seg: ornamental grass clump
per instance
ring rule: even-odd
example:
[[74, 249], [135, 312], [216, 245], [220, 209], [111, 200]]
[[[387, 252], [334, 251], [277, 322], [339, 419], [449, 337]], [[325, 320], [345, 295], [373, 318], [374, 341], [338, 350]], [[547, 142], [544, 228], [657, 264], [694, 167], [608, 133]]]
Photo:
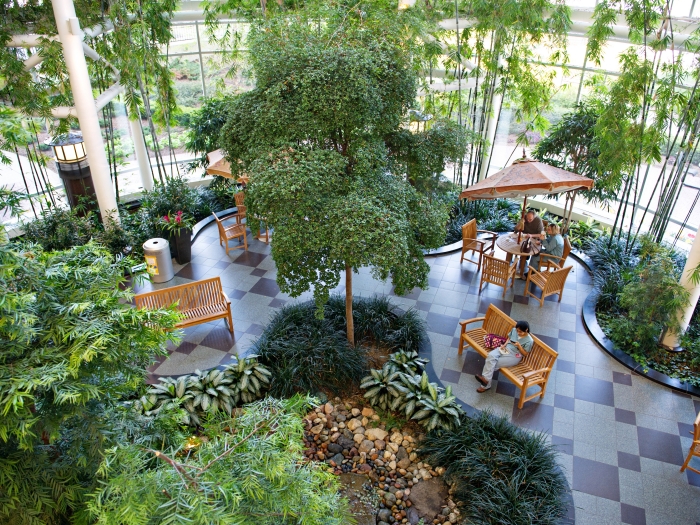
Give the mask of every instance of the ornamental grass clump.
[[513, 525], [546, 525], [558, 523], [568, 510], [565, 495], [568, 489], [565, 477], [556, 462], [556, 453], [552, 445], [547, 444], [545, 435], [524, 430], [509, 422], [507, 416], [498, 416], [489, 412], [482, 412], [472, 419], [466, 416], [461, 416], [461, 424], [452, 429], [430, 432], [420, 444], [418, 452], [432, 466], [446, 468], [445, 481], [453, 485], [453, 494], [466, 521], [476, 525], [508, 524]]
[[286, 397], [298, 392], [306, 393], [329, 392], [336, 394], [356, 387], [367, 369], [366, 364], [367, 358], [365, 349], [360, 345], [353, 347], [348, 342], [345, 333], [336, 329], [332, 320], [327, 317], [319, 320], [316, 316], [316, 305], [312, 302], [284, 306], [273, 317], [261, 336], [252, 344], [252, 351], [260, 356], [260, 360], [272, 373], [270, 392], [273, 396]]

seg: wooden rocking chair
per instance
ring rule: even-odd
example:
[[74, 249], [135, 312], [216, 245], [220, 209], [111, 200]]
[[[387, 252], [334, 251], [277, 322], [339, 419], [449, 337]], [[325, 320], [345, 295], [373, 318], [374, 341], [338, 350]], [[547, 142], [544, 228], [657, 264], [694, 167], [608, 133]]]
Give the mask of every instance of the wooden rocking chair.
[[[570, 266], [565, 268], [556, 270], [551, 272], [539, 272], [533, 268], [529, 270], [525, 287], [525, 296], [531, 296], [540, 302], [540, 307], [542, 307], [546, 297], [550, 295], [559, 294], [559, 302], [561, 302], [564, 287], [568, 275], [573, 266]], [[531, 282], [543, 290], [540, 298], [530, 291], [530, 284]]]
[[517, 262], [510, 263], [494, 257], [493, 252], [485, 255], [483, 261], [484, 264], [479, 287], [479, 293], [481, 293], [483, 284], [488, 283], [503, 287], [503, 292], [502, 297], [505, 298], [505, 294], [508, 286], [508, 280], [511, 279], [511, 283], [510, 287], [513, 288], [515, 278], [517, 269]]
[[[481, 270], [481, 266], [484, 254], [494, 250], [495, 241], [498, 237], [497, 233], [485, 230], [477, 230], [476, 218], [462, 225], [462, 235], [463, 239], [462, 254], [460, 262], [467, 261], [478, 265], [478, 270]], [[478, 259], [476, 260], [464, 257], [467, 251], [478, 252]], [[488, 234], [479, 238], [478, 237], [479, 234]]]

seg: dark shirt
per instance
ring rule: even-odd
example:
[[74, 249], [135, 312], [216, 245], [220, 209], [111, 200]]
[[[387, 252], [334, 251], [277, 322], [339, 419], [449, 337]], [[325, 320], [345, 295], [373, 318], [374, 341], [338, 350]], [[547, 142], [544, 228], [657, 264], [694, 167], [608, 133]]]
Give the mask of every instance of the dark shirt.
[[536, 216], [531, 222], [524, 221], [524, 228], [523, 233], [528, 234], [541, 234], [544, 230], [543, 222], [540, 217]]

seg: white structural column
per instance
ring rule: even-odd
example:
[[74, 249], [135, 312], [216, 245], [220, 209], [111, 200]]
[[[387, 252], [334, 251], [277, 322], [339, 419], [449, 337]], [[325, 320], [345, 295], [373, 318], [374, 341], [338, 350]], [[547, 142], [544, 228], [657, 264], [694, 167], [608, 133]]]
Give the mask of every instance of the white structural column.
[[[478, 179], [480, 181], [486, 178], [488, 171], [490, 155], [493, 148], [493, 144], [495, 137], [502, 100], [502, 95], [499, 93], [495, 93], [493, 97], [491, 110], [487, 125], [487, 137], [488, 145], [484, 145], [481, 168]], [[499, 79], [497, 79], [495, 85], [499, 86]]]
[[116, 197], [111, 182], [109, 166], [101, 133], [98, 116], [83, 48], [83, 37], [72, 0], [52, 0], [52, 4], [58, 31], [58, 35], [61, 42], [67, 67], [77, 115], [83, 136], [95, 191], [103, 220], [112, 215], [118, 221]]
[[145, 142], [140, 120], [136, 119], [133, 120], [129, 119], [136, 158], [138, 163], [143, 189], [148, 191], [152, 191], [154, 186], [152, 173], [147, 151], [145, 146]]
[[[696, 286], [691, 279], [694, 270], [700, 263], [700, 232], [695, 238], [693, 243], [680, 279], [680, 283], [690, 294], [690, 302], [687, 308], [679, 315], [682, 331], [685, 331], [689, 325], [700, 296], [700, 286]], [[679, 346], [678, 335], [667, 331], [661, 343], [665, 346], [671, 348], [675, 348]]]

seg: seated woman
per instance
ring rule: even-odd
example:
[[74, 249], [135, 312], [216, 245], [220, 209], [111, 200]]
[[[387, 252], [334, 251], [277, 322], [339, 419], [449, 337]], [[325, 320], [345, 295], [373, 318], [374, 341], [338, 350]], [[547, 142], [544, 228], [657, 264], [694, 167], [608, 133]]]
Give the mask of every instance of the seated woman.
[[535, 341], [531, 338], [529, 323], [525, 321], [518, 321], [515, 327], [509, 335], [509, 339], [501, 346], [489, 352], [481, 375], [474, 376], [483, 385], [476, 390], [481, 394], [491, 388], [492, 377], [495, 371], [500, 368], [515, 366], [524, 358], [523, 352], [529, 352]]
[[563, 256], [564, 244], [564, 240], [560, 232], [560, 227], [555, 224], [551, 223], [547, 225], [546, 235], [542, 241], [540, 254], [532, 256], [530, 259], [529, 265], [537, 270], [540, 270], [540, 264], [546, 261], [548, 255], [559, 257]]

